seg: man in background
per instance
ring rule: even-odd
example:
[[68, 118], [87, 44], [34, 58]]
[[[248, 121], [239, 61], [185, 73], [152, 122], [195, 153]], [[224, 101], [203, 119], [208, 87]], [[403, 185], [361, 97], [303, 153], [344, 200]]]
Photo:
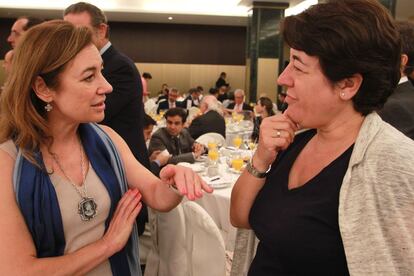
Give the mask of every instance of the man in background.
[[[154, 175], [159, 176], [160, 169], [166, 164], [170, 157], [169, 153], [165, 154], [159, 150], [154, 150], [156, 151], [153, 151], [150, 157], [150, 161], [151, 171]], [[152, 136], [153, 130], [155, 125], [157, 125], [156, 121], [146, 114], [144, 114], [144, 137], [145, 141], [149, 146], [149, 142]]]
[[197, 88], [190, 88], [188, 92], [189, 95], [185, 98], [184, 103], [186, 104], [186, 108], [188, 109], [194, 106], [195, 107], [199, 107], [200, 103], [201, 93], [199, 89]]
[[[79, 2], [68, 7], [64, 12], [64, 20], [68, 21], [78, 26], [86, 26], [92, 30], [93, 38], [93, 42], [100, 52], [104, 65], [102, 73], [106, 80], [112, 85], [113, 89], [112, 93], [106, 95], [106, 100], [105, 119], [100, 123], [110, 127], [120, 135], [125, 141], [136, 159], [144, 166], [148, 169], [150, 169], [148, 154], [143, 135], [143, 122], [144, 112], [142, 100], [142, 85], [140, 75], [133, 61], [129, 58], [115, 49], [109, 40], [109, 28], [105, 14], [98, 8], [91, 4], [83, 2]], [[137, 218], [138, 232], [140, 236], [144, 231], [145, 224], [148, 220], [148, 212], [146, 207], [143, 202], [143, 207]]]
[[170, 108], [165, 114], [166, 124], [167, 126], [159, 129], [154, 133], [150, 141], [149, 148], [149, 153], [151, 154], [156, 151], [162, 151], [166, 150], [172, 155], [167, 162], [170, 164], [176, 164], [180, 162], [185, 162], [192, 163], [205, 152], [204, 146], [195, 142], [189, 133], [184, 127], [184, 124], [186, 120], [187, 114], [186, 110], [182, 108]]
[[13, 49], [15, 48], [22, 35], [30, 28], [34, 26], [43, 22], [44, 22], [44, 20], [39, 18], [28, 16], [22, 16], [17, 19], [12, 26], [10, 35], [8, 37], [6, 42], [10, 43]]
[[152, 75], [150, 73], [146, 72], [144, 72], [141, 77], [141, 79], [143, 90], [142, 88], [143, 94], [143, 101], [144, 103], [148, 100], [150, 93], [148, 90], [148, 82], [152, 79]]
[[212, 132], [220, 134], [225, 138], [225, 121], [222, 115], [223, 113], [217, 99], [212, 95], [206, 95], [202, 100], [200, 106], [200, 110], [203, 114], [193, 119], [188, 129], [192, 137], [196, 139], [200, 136], [206, 133]]
[[252, 107], [244, 102], [245, 100], [245, 95], [243, 90], [241, 89], [236, 89], [234, 92], [234, 103], [230, 103], [227, 108], [229, 112], [236, 112], [249, 111], [253, 111], [253, 107]]
[[407, 76], [413, 74], [414, 68], [414, 24], [410, 22], [397, 22], [397, 26], [399, 31], [402, 43], [401, 68], [401, 78], [396, 88], [393, 93], [388, 99], [383, 108], [378, 112], [382, 119], [390, 124], [412, 139], [414, 139], [414, 85], [409, 81]]
[[173, 108], [179, 107], [181, 108], [185, 108], [185, 103], [183, 102], [177, 101], [178, 95], [179, 97], [179, 92], [177, 88], [170, 88], [168, 92], [167, 99], [162, 101], [159, 101], [157, 110], [157, 114], [159, 114], [161, 110], [167, 110]]

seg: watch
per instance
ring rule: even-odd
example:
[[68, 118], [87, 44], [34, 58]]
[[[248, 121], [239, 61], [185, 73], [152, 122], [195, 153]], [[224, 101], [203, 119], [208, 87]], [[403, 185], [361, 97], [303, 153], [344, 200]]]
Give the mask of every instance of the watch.
[[255, 168], [254, 167], [252, 163], [252, 162], [253, 157], [247, 164], [246, 167], [247, 171], [253, 176], [257, 178], [265, 178], [270, 170], [271, 168], [271, 163], [268, 168], [265, 172], [261, 172], [259, 171]]

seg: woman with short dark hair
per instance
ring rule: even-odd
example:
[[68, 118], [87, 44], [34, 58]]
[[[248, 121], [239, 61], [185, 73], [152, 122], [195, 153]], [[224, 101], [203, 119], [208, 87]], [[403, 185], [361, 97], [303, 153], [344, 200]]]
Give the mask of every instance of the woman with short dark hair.
[[[256, 255], [250, 267], [249, 275], [413, 275], [414, 253], [414, 188], [414, 142], [390, 125], [382, 121], [375, 111], [381, 108], [398, 83], [400, 76], [401, 43], [394, 21], [384, 7], [377, 0], [340, 0], [317, 4], [300, 14], [288, 17], [282, 23], [282, 34], [290, 49], [290, 62], [278, 79], [278, 84], [287, 87], [286, 102], [289, 106], [284, 113], [263, 119], [260, 129], [260, 137], [256, 152], [232, 190], [231, 205], [231, 221], [236, 227], [252, 228], [260, 241]], [[310, 129], [296, 135], [298, 129]]]

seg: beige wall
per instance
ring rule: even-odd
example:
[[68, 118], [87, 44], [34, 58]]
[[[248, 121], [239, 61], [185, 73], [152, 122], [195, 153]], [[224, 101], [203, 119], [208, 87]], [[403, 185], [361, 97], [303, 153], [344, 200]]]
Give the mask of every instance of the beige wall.
[[259, 58], [258, 61], [258, 66], [257, 89], [257, 97], [263, 96], [267, 96], [273, 101], [275, 101], [277, 92], [277, 82], [279, 63], [279, 59], [271, 59]]
[[200, 85], [204, 88], [205, 93], [208, 93], [209, 88], [213, 87], [221, 72], [226, 72], [227, 76], [226, 80], [230, 83], [232, 89], [240, 88], [245, 89], [245, 66], [217, 65], [191, 64], [169, 64], [147, 63], [136, 63], [140, 73], [147, 72], [151, 73], [152, 77], [148, 84], [148, 89], [151, 93], [151, 97], [156, 96], [163, 83], [167, 83], [171, 87], [175, 87], [179, 89], [181, 93], [186, 93], [188, 89]]

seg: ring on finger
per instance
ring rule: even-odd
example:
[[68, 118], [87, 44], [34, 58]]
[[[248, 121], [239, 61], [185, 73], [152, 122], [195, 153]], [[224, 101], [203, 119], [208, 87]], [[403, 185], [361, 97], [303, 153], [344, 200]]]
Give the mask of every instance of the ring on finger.
[[276, 132], [276, 138], [280, 138], [281, 136], [281, 132], [282, 131], [278, 130]]

